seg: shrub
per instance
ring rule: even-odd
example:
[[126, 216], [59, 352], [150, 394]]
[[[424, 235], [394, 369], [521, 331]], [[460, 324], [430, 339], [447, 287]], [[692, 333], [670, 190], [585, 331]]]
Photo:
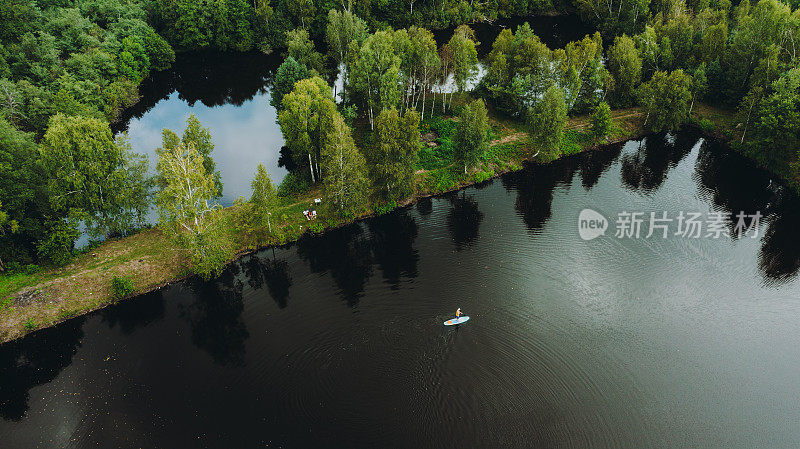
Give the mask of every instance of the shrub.
[[494, 172], [488, 171], [479, 171], [474, 174], [473, 178], [473, 182], [476, 183], [480, 183], [490, 179], [494, 176]]
[[701, 118], [699, 125], [702, 131], [706, 133], [711, 133], [714, 131], [715, 127], [714, 123], [709, 120], [705, 118], [703, 118], [702, 120]]
[[119, 300], [135, 292], [134, 282], [130, 276], [120, 277], [114, 276], [112, 280], [112, 295], [114, 299]]
[[309, 188], [310, 183], [306, 178], [293, 172], [289, 172], [284, 178], [277, 190], [277, 195], [280, 197], [289, 197], [305, 191]]
[[24, 324], [25, 329], [28, 330], [33, 330], [37, 327], [37, 323], [31, 318], [29, 318]]
[[393, 201], [387, 203], [383, 203], [375, 205], [374, 209], [376, 214], [378, 215], [382, 215], [392, 211], [393, 210], [397, 207], [397, 203], [393, 199]]

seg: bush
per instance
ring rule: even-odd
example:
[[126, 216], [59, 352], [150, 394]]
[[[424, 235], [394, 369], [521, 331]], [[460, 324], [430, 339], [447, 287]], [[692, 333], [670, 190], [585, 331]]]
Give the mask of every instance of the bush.
[[307, 190], [311, 183], [304, 177], [290, 171], [284, 178], [277, 190], [277, 195], [280, 197], [290, 197]]
[[134, 293], [135, 289], [133, 281], [130, 276], [120, 277], [114, 276], [112, 280], [112, 295], [115, 300], [120, 300], [129, 295]]
[[715, 127], [714, 123], [709, 120], [705, 118], [703, 118], [702, 120], [701, 118], [699, 125], [702, 131], [706, 133], [711, 133], [714, 131]]
[[494, 172], [488, 171], [479, 171], [474, 174], [473, 178], [473, 182], [476, 183], [480, 183], [490, 179], [494, 176]]
[[29, 318], [24, 324], [25, 329], [28, 330], [32, 330], [36, 329], [37, 325], [37, 323], [31, 318]]
[[397, 204], [394, 200], [387, 203], [383, 203], [375, 205], [374, 210], [377, 215], [382, 215], [388, 213], [397, 208]]
[[308, 230], [313, 233], [317, 234], [322, 233], [325, 229], [325, 227], [323, 223], [318, 221], [312, 221], [308, 226]]
[[191, 258], [194, 273], [200, 276], [205, 280], [210, 280], [219, 276], [226, 266], [228, 261], [234, 256], [234, 251], [226, 237], [220, 234], [209, 233], [198, 237], [199, 240], [192, 244], [190, 248], [192, 252]]
[[40, 271], [40, 267], [38, 265], [34, 264], [30, 264], [25, 267], [25, 273], [29, 275], [35, 274], [36, 273]]

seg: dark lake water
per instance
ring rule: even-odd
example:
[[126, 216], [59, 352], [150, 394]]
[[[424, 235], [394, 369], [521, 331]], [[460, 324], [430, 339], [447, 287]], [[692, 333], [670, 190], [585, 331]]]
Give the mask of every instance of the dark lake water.
[[[287, 172], [278, 165], [279, 152], [284, 143], [277, 121], [277, 110], [270, 105], [270, 91], [275, 72], [284, 59], [278, 50], [269, 56], [258, 52], [244, 53], [203, 52], [179, 55], [172, 69], [157, 73], [140, 87], [141, 101], [125, 113], [119, 123], [114, 126], [115, 131], [128, 131], [134, 151], [149, 156], [151, 168], [155, 167], [157, 157], [155, 151], [161, 144], [161, 131], [166, 128], [182, 134], [186, 121], [190, 114], [195, 114], [203, 125], [210, 128], [216, 146], [213, 155], [224, 184], [222, 204], [231, 205], [241, 194], [248, 197], [251, 193], [250, 184], [258, 163], [264, 163], [274, 182], [280, 182]], [[575, 16], [557, 16], [507, 19], [493, 24], [481, 23], [473, 25], [479, 45], [480, 55], [487, 53], [499, 31], [506, 27], [513, 29], [527, 21], [546, 44], [554, 48], [561, 47], [570, 41], [580, 39], [591, 30]], [[453, 28], [434, 32], [440, 46], [452, 36]], [[337, 80], [328, 80], [332, 84]]]
[[[131, 300], [0, 347], [0, 433], [3, 447], [282, 447], [297, 448], [630, 447], [797, 447], [800, 435], [800, 303], [797, 273], [800, 262], [800, 202], [740, 157], [686, 132], [676, 136], [657, 136], [527, 169], [487, 183], [289, 245], [242, 258], [213, 283], [191, 281]], [[578, 216], [587, 207], [615, 220], [621, 212], [744, 212], [765, 214], [756, 236], [720, 237], [616, 238], [613, 231], [588, 242], [578, 236]], [[459, 328], [442, 327], [458, 306], [473, 319]]]

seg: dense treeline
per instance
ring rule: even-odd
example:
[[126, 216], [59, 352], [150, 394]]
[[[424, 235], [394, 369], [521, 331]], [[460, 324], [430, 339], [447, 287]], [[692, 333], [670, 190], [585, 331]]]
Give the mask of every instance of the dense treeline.
[[567, 9], [567, 2], [560, 0], [504, 0], [488, 2], [461, 0], [245, 0], [213, 0], [201, 2], [193, 0], [152, 0], [153, 22], [157, 30], [164, 35], [177, 50], [208, 48], [246, 50], [257, 48], [264, 50], [282, 47], [285, 33], [299, 28], [309, 31], [312, 36], [319, 37], [324, 36], [328, 22], [328, 15], [330, 10], [342, 10], [350, 12], [364, 19], [371, 29], [381, 29], [387, 27], [401, 28], [413, 25], [436, 29], [477, 21], [547, 12]]
[[[389, 208], [414, 193], [414, 172], [419, 168], [420, 126], [435, 113], [457, 116], [443, 165], [466, 174], [478, 167], [488, 147], [490, 110], [516, 118], [528, 128], [535, 150], [550, 159], [563, 152], [566, 121], [570, 115], [592, 114], [590, 131], [597, 142], [612, 131], [610, 108], [641, 106], [651, 130], [675, 130], [688, 120], [697, 100], [737, 111], [740, 123], [735, 135], [743, 149], [762, 164], [800, 184], [800, 40], [800, 12], [779, 0], [733, 3], [727, 0], [576, 0], [575, 6], [599, 31], [562, 48], [549, 49], [528, 25], [503, 30], [493, 42], [478, 42], [468, 25], [457, 26], [447, 42], [436, 42], [430, 28], [564, 7], [548, 1], [472, 2], [461, 0], [327, 3], [319, 0], [216, 0], [201, 2], [185, 0], [19, 0], [0, 4], [0, 220], [0, 264], [67, 263], [82, 229], [94, 238], [123, 235], [143, 225], [150, 203], [157, 205], [160, 228], [188, 250], [199, 273], [212, 276], [237, 246], [222, 229], [233, 219], [237, 228], [263, 242], [274, 236], [270, 216], [280, 197], [307, 186], [319, 186], [329, 212], [351, 217], [368, 207]], [[253, 198], [240, 200], [234, 217], [220, 213], [222, 185], [214, 163], [212, 134], [192, 116], [182, 136], [165, 129], [155, 178], [147, 174], [147, 161], [131, 152], [126, 136], [114, 136], [109, 127], [123, 109], [136, 101], [138, 84], [153, 71], [167, 68], [174, 60], [175, 52], [201, 49], [286, 51], [271, 91], [287, 150], [282, 160], [291, 173], [277, 189], [262, 166], [256, 170]], [[484, 63], [486, 74], [470, 97], [464, 93], [478, 72], [478, 50], [480, 45], [492, 47]], [[334, 93], [329, 83], [341, 71], [345, 90]]]
[[138, 84], [153, 71], [168, 68], [176, 57], [171, 47], [148, 23], [144, 2], [120, 0], [11, 1], [0, 4], [0, 177], [0, 195], [7, 223], [14, 225], [1, 235], [0, 262], [10, 260], [18, 264], [43, 263], [61, 264], [69, 260], [81, 221], [91, 236], [98, 237], [125, 233], [142, 224], [148, 206], [149, 186], [146, 161], [132, 153], [124, 137], [114, 137], [107, 122], [115, 120], [120, 112], [138, 100]]

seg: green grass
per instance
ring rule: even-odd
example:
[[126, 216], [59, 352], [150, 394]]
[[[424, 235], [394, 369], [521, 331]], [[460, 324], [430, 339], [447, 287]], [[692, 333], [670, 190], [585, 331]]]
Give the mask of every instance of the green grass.
[[0, 298], [4, 298], [14, 293], [27, 286], [34, 285], [40, 282], [42, 277], [39, 273], [30, 274], [26, 273], [12, 273], [10, 274], [4, 274], [0, 275]]
[[565, 131], [564, 139], [562, 143], [561, 152], [564, 155], [569, 155], [576, 154], [582, 151], [587, 147], [593, 145], [592, 136], [588, 133], [572, 130]]

